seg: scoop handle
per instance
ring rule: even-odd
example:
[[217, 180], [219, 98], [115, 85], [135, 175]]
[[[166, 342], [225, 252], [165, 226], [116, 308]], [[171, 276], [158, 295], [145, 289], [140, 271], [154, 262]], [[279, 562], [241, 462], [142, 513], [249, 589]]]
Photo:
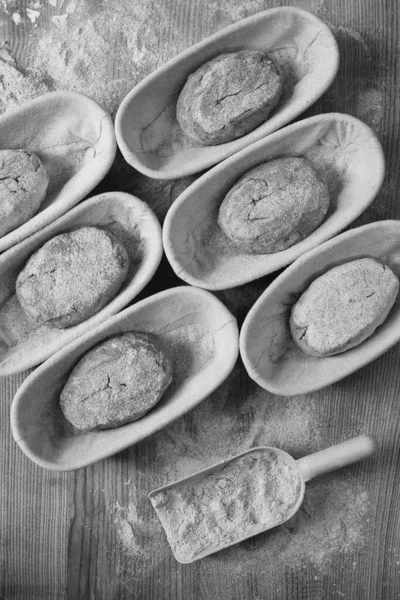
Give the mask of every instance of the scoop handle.
[[318, 452], [304, 457], [298, 460], [297, 463], [305, 482], [317, 476], [340, 468], [371, 456], [377, 451], [378, 447], [377, 442], [373, 436], [365, 434], [351, 439]]

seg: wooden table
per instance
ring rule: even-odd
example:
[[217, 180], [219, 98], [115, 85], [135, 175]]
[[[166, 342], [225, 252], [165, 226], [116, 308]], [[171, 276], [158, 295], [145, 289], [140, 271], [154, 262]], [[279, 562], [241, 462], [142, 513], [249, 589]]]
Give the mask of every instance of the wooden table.
[[[5, 600], [102, 600], [270, 600], [298, 599], [393, 600], [400, 597], [400, 488], [399, 439], [400, 345], [338, 384], [303, 398], [274, 398], [251, 382], [240, 363], [219, 390], [191, 413], [159, 433], [113, 457], [76, 472], [60, 473], [43, 470], [28, 460], [13, 441], [9, 421], [10, 403], [28, 372], [1, 380], [0, 435], [0, 599]], [[385, 182], [375, 201], [354, 225], [400, 216], [397, 190], [399, 183], [399, 18], [397, 1], [294, 0], [290, 3], [267, 0], [168, 0], [159, 5], [151, 0], [78, 2], [2, 0], [0, 12], [1, 59], [0, 100], [4, 109], [49, 89], [72, 88], [97, 96], [112, 112], [134, 83], [179, 51], [240, 18], [271, 7], [289, 4], [310, 10], [332, 27], [341, 51], [340, 73], [330, 89], [303, 117], [323, 112], [345, 112], [360, 118], [375, 130], [383, 144], [387, 167]], [[361, 433], [374, 433], [380, 444], [378, 457], [309, 483], [304, 509], [288, 527], [250, 539], [236, 547], [190, 565], [179, 565], [174, 559], [146, 495], [157, 486], [214, 461], [225, 452], [233, 453], [260, 443], [281, 446], [297, 457]], [[99, 189], [124, 189], [148, 201], [162, 217], [167, 207], [191, 181], [152, 183], [119, 160]], [[241, 321], [254, 301], [269, 282], [265, 279], [218, 295]], [[165, 261], [142, 297], [178, 283]], [[100, 52], [98, 64], [86, 62], [92, 47]], [[82, 53], [86, 34], [89, 54]], [[121, 34], [114, 34], [119, 21]], [[44, 69], [39, 78], [38, 63]]]

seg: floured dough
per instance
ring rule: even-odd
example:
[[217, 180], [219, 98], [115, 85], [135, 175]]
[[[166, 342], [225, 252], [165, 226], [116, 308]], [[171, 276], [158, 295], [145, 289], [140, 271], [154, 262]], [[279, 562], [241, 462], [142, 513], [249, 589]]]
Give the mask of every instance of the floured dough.
[[282, 78], [275, 65], [264, 53], [258, 50], [244, 50], [242, 51], [222, 54], [206, 63], [189, 76], [178, 98], [177, 105], [177, 119], [182, 129], [187, 135], [203, 145], [219, 144], [231, 141], [248, 133], [266, 120], [269, 114], [279, 101], [282, 91]]
[[317, 175], [310, 162], [302, 158], [282, 158], [263, 163], [243, 175], [223, 199], [219, 212], [218, 223], [223, 232], [240, 248], [254, 254], [275, 253], [286, 249], [302, 240], [318, 227], [328, 211], [330, 199], [326, 183]]
[[127, 332], [110, 338], [90, 350], [78, 363], [71, 373], [62, 391], [60, 398], [60, 405], [65, 417], [79, 430], [90, 430], [116, 427], [138, 419], [146, 413], [157, 403], [172, 380], [172, 360], [159, 339], [155, 335], [133, 332]]
[[44, 325], [60, 328], [73, 326], [92, 316], [107, 304], [116, 295], [127, 275], [129, 262], [127, 253], [121, 242], [111, 233], [100, 228], [87, 226], [55, 236], [32, 255], [18, 277], [16, 283], [16, 293], [21, 307], [29, 320], [37, 326]]
[[334, 267], [313, 281], [292, 308], [290, 320], [290, 327], [293, 338], [303, 351], [314, 356], [328, 356], [343, 352], [358, 345], [366, 339], [385, 321], [396, 299], [399, 288], [399, 280], [389, 267], [372, 258], [362, 258]]
[[49, 180], [46, 170], [38, 156], [28, 150], [7, 150], [0, 150], [0, 237], [8, 233], [26, 222], [37, 212], [45, 197]]

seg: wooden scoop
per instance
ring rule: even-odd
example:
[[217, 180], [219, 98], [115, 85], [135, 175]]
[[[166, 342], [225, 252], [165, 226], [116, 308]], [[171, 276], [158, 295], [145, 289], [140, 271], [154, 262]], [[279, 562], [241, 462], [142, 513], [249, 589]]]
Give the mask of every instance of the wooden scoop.
[[[149, 497], [165, 530], [176, 560], [181, 563], [190, 563], [281, 524], [295, 515], [302, 503], [305, 491], [305, 482], [315, 477], [372, 456], [377, 450], [377, 441], [370, 435], [362, 435], [297, 460], [286, 452], [272, 447], [256, 447], [187, 477], [150, 492]], [[259, 457], [261, 452], [266, 452], [271, 456], [275, 456], [282, 469], [279, 478], [291, 477], [285, 482], [286, 488], [288, 483], [293, 482], [293, 489], [285, 496], [275, 499], [274, 505], [279, 507], [280, 518], [273, 521], [269, 518], [267, 523], [259, 521], [247, 529], [245, 535], [241, 535], [244, 530], [239, 527], [224, 538], [221, 532], [223, 519], [228, 524], [229, 514], [221, 516], [222, 503], [216, 510], [219, 514], [214, 527], [214, 531], [210, 531], [210, 538], [219, 536], [223, 540], [218, 543], [207, 543], [207, 536], [199, 529], [209, 515], [200, 515], [189, 520], [189, 530], [185, 523], [185, 507], [176, 509], [176, 519], [172, 514], [174, 502], [168, 492], [177, 488], [189, 488], [193, 493], [189, 497], [195, 499], [192, 504], [192, 509], [199, 494], [198, 484], [211, 475], [218, 474], [229, 465], [242, 458], [256, 452]], [[188, 538], [188, 530], [195, 541], [202, 537], [204, 541], [201, 548], [194, 540], [191, 550]], [[289, 496], [292, 500], [285, 511], [282, 507]], [[209, 501], [205, 510], [211, 514], [211, 506], [216, 504]], [[251, 512], [251, 504], [244, 501], [246, 506], [246, 511]], [[231, 485], [236, 486], [236, 481], [229, 480]], [[226, 508], [232, 512], [232, 503]], [[271, 478], [271, 488], [274, 483]], [[213, 485], [218, 484], [214, 479]], [[185, 532], [181, 527], [186, 527]]]

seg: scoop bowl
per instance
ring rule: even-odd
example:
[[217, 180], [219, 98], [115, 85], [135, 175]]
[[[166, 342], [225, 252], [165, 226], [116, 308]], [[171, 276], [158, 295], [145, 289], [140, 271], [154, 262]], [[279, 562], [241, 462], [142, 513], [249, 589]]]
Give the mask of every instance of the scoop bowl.
[[[193, 558], [187, 559], [179, 553], [172, 550], [177, 561], [185, 564], [193, 562], [246, 539], [277, 526], [293, 517], [302, 504], [305, 492], [305, 483], [315, 477], [367, 458], [375, 454], [378, 448], [377, 442], [373, 436], [364, 434], [310, 455], [303, 457], [297, 461], [285, 451], [271, 447], [255, 447], [245, 452], [236, 455], [224, 461], [211, 466], [188, 477], [184, 478], [152, 491], [149, 495], [150, 502], [154, 500], [155, 496], [161, 492], [165, 492], [187, 486], [194, 487], [210, 475], [214, 475], [221, 472], [226, 466], [242, 457], [258, 451], [272, 453], [284, 461], [297, 473], [300, 484], [296, 489], [298, 496], [297, 500], [285, 518], [277, 521], [271, 526], [266, 527], [262, 525], [255, 526], [253, 530], [244, 536], [239, 536], [234, 541], [216, 546], [209, 546]], [[163, 525], [162, 518], [155, 509]]]

